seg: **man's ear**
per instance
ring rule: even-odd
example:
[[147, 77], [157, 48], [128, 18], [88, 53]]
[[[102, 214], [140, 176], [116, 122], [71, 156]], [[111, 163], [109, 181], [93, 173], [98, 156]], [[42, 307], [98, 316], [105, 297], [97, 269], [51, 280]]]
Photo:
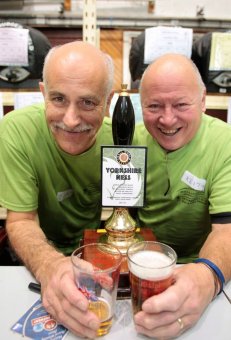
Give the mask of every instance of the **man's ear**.
[[206, 110], [206, 88], [203, 92], [202, 99], [202, 112], [205, 112]]
[[107, 102], [107, 106], [110, 107], [110, 104], [113, 97], [115, 91], [113, 89], [108, 97]]
[[43, 95], [44, 99], [45, 97], [45, 87], [44, 82], [39, 82], [39, 86], [40, 90]]
[[112, 99], [115, 91], [114, 90], [112, 91], [111, 92], [107, 99], [106, 106], [105, 114], [106, 116], [110, 116], [110, 110], [109, 112], [111, 101]]

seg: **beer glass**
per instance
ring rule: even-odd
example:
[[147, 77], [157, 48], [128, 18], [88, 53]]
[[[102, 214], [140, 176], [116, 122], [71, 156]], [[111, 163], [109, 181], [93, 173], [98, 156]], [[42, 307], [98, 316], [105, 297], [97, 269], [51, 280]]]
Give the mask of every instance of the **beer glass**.
[[107, 244], [97, 243], [93, 243], [82, 246], [74, 251], [71, 256], [76, 284], [81, 293], [89, 300], [89, 309], [97, 315], [101, 322], [101, 323], [96, 335], [101, 336], [107, 334], [111, 328], [113, 317], [117, 294], [117, 290], [119, 278], [121, 261], [123, 257], [119, 250], [114, 246]]
[[173, 271], [177, 258], [175, 251], [170, 247], [162, 243], [153, 241], [141, 241], [130, 246], [127, 251], [127, 257], [129, 272], [129, 276], [131, 287], [131, 292], [133, 312], [135, 314], [142, 309], [142, 305], [145, 300], [152, 296], [160, 293], [167, 289], [173, 282]]

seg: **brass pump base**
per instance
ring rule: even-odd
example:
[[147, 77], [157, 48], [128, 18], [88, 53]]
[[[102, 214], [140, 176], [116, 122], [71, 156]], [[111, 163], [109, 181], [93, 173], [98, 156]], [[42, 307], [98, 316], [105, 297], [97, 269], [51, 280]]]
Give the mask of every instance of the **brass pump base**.
[[105, 243], [111, 244], [115, 246], [120, 250], [122, 254], [126, 254], [128, 247], [132, 244], [139, 241], [141, 238], [141, 236], [136, 234], [136, 224], [126, 208], [115, 208], [112, 214], [106, 222], [105, 225], [106, 235], [102, 236], [100, 241]]

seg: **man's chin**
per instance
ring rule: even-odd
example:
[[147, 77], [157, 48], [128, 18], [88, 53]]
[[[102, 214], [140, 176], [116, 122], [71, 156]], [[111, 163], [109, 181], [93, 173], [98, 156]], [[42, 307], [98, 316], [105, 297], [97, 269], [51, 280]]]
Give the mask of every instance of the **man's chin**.
[[164, 141], [160, 141], [162, 140], [158, 141], [159, 145], [165, 150], [168, 152], [174, 151], [181, 148], [182, 147], [184, 146], [180, 143], [172, 142], [167, 142], [167, 143]]
[[74, 147], [59, 145], [59, 148], [64, 152], [70, 155], [78, 155], [84, 152], [85, 150], [82, 148], [78, 147]]
[[77, 140], [70, 142], [69, 142], [66, 140], [60, 141], [56, 141], [59, 147], [62, 151], [71, 155], [78, 155], [85, 152], [92, 147], [92, 146], [95, 142], [95, 139], [89, 139], [84, 142], [84, 138]]

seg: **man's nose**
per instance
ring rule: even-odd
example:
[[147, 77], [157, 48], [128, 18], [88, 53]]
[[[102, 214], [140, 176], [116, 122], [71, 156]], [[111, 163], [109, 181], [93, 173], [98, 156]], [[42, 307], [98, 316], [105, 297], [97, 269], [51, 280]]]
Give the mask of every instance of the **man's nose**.
[[166, 105], [163, 109], [162, 115], [161, 116], [159, 120], [160, 122], [161, 123], [165, 125], [171, 126], [175, 123], [176, 119], [176, 114], [175, 116], [174, 108], [170, 105]]
[[63, 119], [63, 123], [67, 126], [71, 128], [76, 126], [81, 120], [81, 116], [79, 111], [76, 106], [77, 105], [72, 104], [69, 104], [65, 111], [65, 113]]

